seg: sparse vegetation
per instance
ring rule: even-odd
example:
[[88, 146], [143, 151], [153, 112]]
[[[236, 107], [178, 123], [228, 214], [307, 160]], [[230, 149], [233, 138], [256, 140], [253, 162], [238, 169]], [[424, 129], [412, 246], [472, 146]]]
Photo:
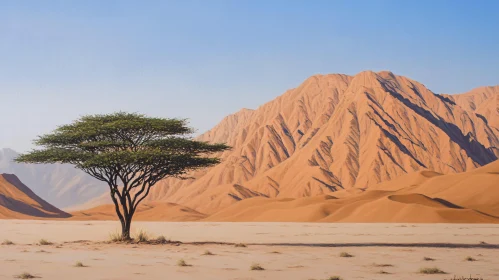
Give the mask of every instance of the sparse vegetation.
[[3, 245], [15, 245], [14, 242], [11, 241], [6, 239], [7, 240], [5, 240], [0, 244]]
[[74, 266], [77, 267], [88, 267], [81, 262], [79, 261], [77, 262], [76, 262]]
[[253, 263], [250, 267], [250, 270], [254, 270], [259, 271], [265, 270], [261, 265], [257, 263]]
[[247, 247], [247, 245], [243, 243], [239, 243], [235, 244], [235, 247]]
[[38, 245], [44, 245], [42, 246], [48, 245], [52, 245], [53, 243], [48, 241], [45, 239], [40, 239], [38, 243]]
[[349, 252], [341, 252], [339, 256], [342, 257], [348, 258], [353, 257], [354, 257], [353, 255], [348, 253]]
[[463, 277], [465, 276], [458, 277], [454, 276], [453, 278], [447, 279], [450, 280], [484, 280], [484, 279], [480, 277], [481, 278], [477, 277], [472, 277], [471, 275], [468, 277]]
[[393, 265], [391, 264], [379, 264], [373, 263], [373, 266], [376, 267], [393, 267]]
[[186, 267], [186, 266], [190, 266], [189, 263], [188, 265], [184, 259], [179, 259], [177, 262], [177, 266]]
[[109, 241], [112, 242], [120, 242], [122, 241], [122, 237], [120, 233], [118, 232], [111, 232], [109, 235]]
[[421, 268], [419, 271], [419, 273], [424, 274], [445, 274], [445, 272], [440, 269], [436, 267], [424, 267], [426, 268]]
[[22, 279], [28, 279], [39, 278], [29, 273], [25, 272], [19, 275], [15, 276], [15, 278]]
[[476, 259], [470, 256], [469, 256], [465, 258], [465, 261], [471, 261], [469, 262], [478, 261]]
[[378, 270], [378, 274], [390, 274], [390, 273], [384, 270], [380, 270], [379, 272]]
[[203, 254], [203, 255], [207, 256], [205, 255], [214, 255], [211, 251], [207, 250], [205, 250]]
[[140, 229], [136, 234], [134, 240], [138, 242], [148, 242], [150, 239], [150, 237], [147, 231]]
[[426, 261], [435, 261], [435, 259], [430, 257], [424, 257], [423, 260]]
[[156, 238], [156, 242], [162, 244], [168, 243], [170, 241], [163, 235], [161, 235]]
[[281, 254], [281, 252], [277, 251], [273, 251], [269, 253], [276, 254]]
[[338, 276], [330, 276], [330, 277], [325, 280], [342, 280], [342, 278]]

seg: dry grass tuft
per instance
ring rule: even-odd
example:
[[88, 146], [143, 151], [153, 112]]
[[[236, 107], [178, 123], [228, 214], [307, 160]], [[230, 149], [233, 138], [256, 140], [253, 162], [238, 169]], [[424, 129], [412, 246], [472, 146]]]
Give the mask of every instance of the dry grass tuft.
[[15, 243], [11, 241], [6, 239], [7, 240], [5, 240], [0, 244], [3, 245], [15, 245]]
[[476, 259], [470, 256], [469, 256], [465, 258], [465, 261], [471, 261], [469, 262], [478, 261]]
[[75, 263], [74, 267], [89, 267], [85, 265], [81, 262], [79, 261]]
[[330, 277], [325, 280], [342, 280], [342, 278], [338, 276], [330, 276]]
[[19, 275], [16, 275], [15, 278], [22, 279], [29, 279], [38, 278], [38, 277], [26, 272], [23, 273]]
[[205, 250], [203, 254], [203, 255], [207, 256], [208, 255], [214, 255], [211, 251], [207, 250]]
[[373, 263], [372, 266], [377, 267], [393, 267], [393, 265], [391, 264], [379, 264]]
[[233, 246], [238, 247], [245, 247], [243, 248], [247, 247], [247, 245], [243, 243], [238, 243]]
[[261, 265], [257, 263], [253, 263], [250, 267], [250, 270], [260, 271], [265, 270]]
[[137, 242], [143, 242], [141, 243], [149, 242], [150, 238], [150, 234], [146, 231], [141, 229], [136, 232], [134, 239]]
[[484, 278], [478, 277], [472, 277], [471, 275], [468, 277], [463, 277], [465, 276], [458, 277], [454, 276], [453, 278], [447, 280], [484, 280]]
[[185, 260], [183, 259], [179, 259], [177, 262], [177, 266], [185, 267], [190, 266], [192, 265], [187, 264]]
[[435, 261], [435, 259], [430, 257], [424, 257], [423, 260], [426, 261]]
[[436, 267], [426, 267], [424, 268], [420, 268], [419, 273], [424, 274], [445, 274], [445, 272]]
[[342, 257], [349, 258], [350, 257], [354, 257], [354, 255], [352, 255], [347, 252], [341, 252], [339, 256]]
[[53, 243], [48, 241], [45, 239], [40, 239], [38, 243], [38, 245], [44, 245], [42, 246], [48, 245], [52, 245]]

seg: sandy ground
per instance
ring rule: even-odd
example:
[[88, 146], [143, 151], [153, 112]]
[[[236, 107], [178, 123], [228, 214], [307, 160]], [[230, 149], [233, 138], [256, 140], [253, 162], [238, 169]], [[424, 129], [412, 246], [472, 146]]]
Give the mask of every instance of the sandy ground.
[[[14, 279], [15, 275], [27, 272], [44, 279], [300, 279], [325, 279], [336, 275], [345, 279], [452, 279], [454, 275], [481, 277], [485, 279], [499, 279], [499, 225], [441, 224], [317, 224], [295, 223], [184, 223], [138, 222], [134, 226], [145, 230], [154, 236], [162, 235], [182, 242], [205, 241], [247, 243], [248, 247], [242, 248], [227, 244], [138, 245], [134, 244], [122, 245], [99, 243], [108, 239], [109, 233], [117, 229], [117, 222], [83, 222], [0, 220], [0, 240], [10, 239], [16, 245], [0, 245], [0, 279]], [[438, 267], [448, 274], [424, 275], [417, 273], [421, 267]], [[260, 271], [250, 271], [252, 263], [258, 263], [266, 270]], [[35, 245], [42, 238], [55, 243], [51, 245]], [[176, 262], [182, 258], [191, 266], [179, 267]], [[338, 256], [342, 252], [349, 252], [354, 257], [346, 258]], [[81, 262], [88, 267], [75, 267], [75, 262]], [[477, 261], [464, 261], [467, 256], [473, 257]], [[432, 257], [435, 261], [424, 261], [423, 257]], [[207, 250], [215, 255], [202, 255]], [[79, 240], [89, 240], [85, 242], [73, 242]], [[268, 245], [272, 243], [282, 243], [279, 245]]]

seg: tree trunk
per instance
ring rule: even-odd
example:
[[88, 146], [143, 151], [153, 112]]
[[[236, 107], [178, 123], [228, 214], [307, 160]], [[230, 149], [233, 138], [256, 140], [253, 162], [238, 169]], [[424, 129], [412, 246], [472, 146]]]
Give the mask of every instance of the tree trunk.
[[130, 231], [131, 227], [131, 223], [132, 219], [131, 215], [129, 215], [125, 214], [124, 220], [122, 223], [122, 239], [123, 241], [127, 241], [131, 240]]

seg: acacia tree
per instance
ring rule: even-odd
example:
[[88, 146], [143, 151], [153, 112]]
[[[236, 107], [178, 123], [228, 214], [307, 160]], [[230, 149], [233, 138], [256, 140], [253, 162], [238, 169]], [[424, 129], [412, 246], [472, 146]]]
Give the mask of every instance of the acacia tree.
[[106, 115], [96, 115], [84, 116], [70, 124], [61, 126], [56, 129], [51, 133], [39, 137], [33, 142], [42, 148], [20, 155], [14, 161], [25, 163], [70, 163], [97, 179], [105, 182], [109, 185], [110, 195], [115, 206], [116, 213], [121, 223], [123, 240], [130, 240], [130, 229], [133, 216], [138, 206], [148, 195], [152, 187], [159, 181], [167, 177], [173, 177], [185, 179], [184, 175], [191, 170], [214, 165], [220, 162], [220, 158], [208, 156], [214, 153], [226, 150], [228, 146], [224, 144], [213, 144], [193, 140], [187, 136], [193, 132], [186, 124], [186, 120], [176, 119], [152, 118], [140, 114], [120, 112]]

